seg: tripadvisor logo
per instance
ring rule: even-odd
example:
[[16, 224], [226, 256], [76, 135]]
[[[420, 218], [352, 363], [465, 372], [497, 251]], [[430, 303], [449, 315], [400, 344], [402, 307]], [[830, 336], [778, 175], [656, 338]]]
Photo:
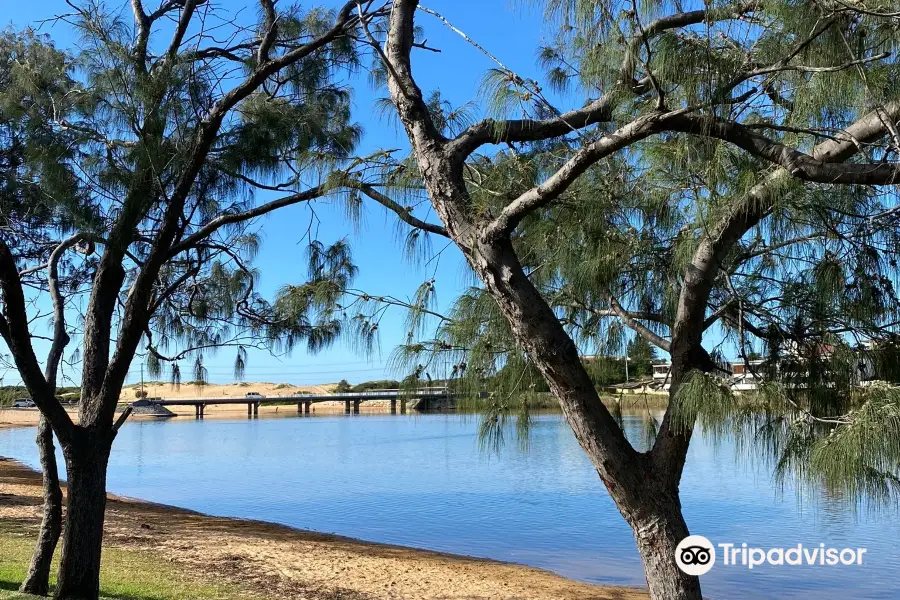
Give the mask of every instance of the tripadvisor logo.
[[[723, 566], [743, 566], [749, 569], [763, 565], [784, 566], [817, 565], [829, 566], [844, 565], [862, 565], [867, 548], [848, 548], [838, 549], [820, 544], [816, 546], [805, 546], [801, 544], [787, 548], [779, 547], [767, 549], [750, 547], [746, 544], [721, 543], [717, 545], [721, 550]], [[684, 573], [695, 576], [706, 574], [716, 564], [716, 549], [712, 542], [703, 536], [692, 535], [683, 539], [676, 548], [675, 555], [676, 564]]]
[[716, 560], [715, 549], [710, 541], [703, 536], [697, 535], [692, 535], [683, 539], [677, 546], [675, 556], [676, 562], [679, 568], [688, 575], [699, 576], [707, 573], [713, 566]]

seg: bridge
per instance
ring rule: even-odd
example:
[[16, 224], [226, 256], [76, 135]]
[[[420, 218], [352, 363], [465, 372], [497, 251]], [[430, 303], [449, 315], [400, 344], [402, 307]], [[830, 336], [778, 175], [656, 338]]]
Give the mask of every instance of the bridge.
[[312, 403], [344, 401], [345, 414], [358, 414], [360, 405], [363, 401], [390, 400], [391, 413], [396, 415], [398, 400], [401, 414], [406, 413], [408, 400], [428, 401], [449, 399], [453, 395], [445, 388], [422, 388], [414, 390], [375, 390], [371, 391], [323, 394], [306, 394], [275, 396], [248, 395], [244, 397], [232, 397], [178, 398], [174, 399], [160, 398], [141, 399], [132, 403], [131, 407], [163, 406], [194, 406], [196, 418], [204, 418], [206, 405], [239, 404], [247, 404], [248, 417], [258, 417], [259, 406], [263, 404], [277, 404], [296, 403], [298, 414], [309, 414]]

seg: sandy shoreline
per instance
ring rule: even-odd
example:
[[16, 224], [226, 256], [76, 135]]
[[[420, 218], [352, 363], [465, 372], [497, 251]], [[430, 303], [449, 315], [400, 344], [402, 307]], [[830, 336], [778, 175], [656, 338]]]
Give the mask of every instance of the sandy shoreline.
[[[40, 413], [37, 409], [22, 409], [0, 408], [0, 429], [12, 427], [29, 427], [38, 425]], [[206, 406], [205, 413], [205, 418], [246, 418], [247, 409], [245, 404], [211, 404]], [[292, 405], [261, 405], [258, 410], [260, 416], [289, 415], [297, 415], [296, 406]], [[312, 408], [315, 414], [343, 414], [345, 409], [342, 401], [316, 403]], [[382, 413], [389, 414], [389, 401], [369, 401], [361, 405], [360, 411], [364, 413]], [[179, 417], [187, 417], [194, 418], [195, 411], [193, 406], [172, 406], [167, 408], [173, 412]], [[68, 408], [67, 412], [77, 421], [77, 409]], [[153, 417], [132, 416], [131, 419], [148, 419]]]
[[[646, 593], [632, 588], [601, 587], [569, 580], [546, 571], [519, 565], [382, 544], [300, 530], [263, 522], [213, 517], [186, 510], [109, 495], [104, 546], [154, 552], [164, 559], [204, 575], [227, 579], [270, 598], [289, 599], [350, 598], [368, 600], [646, 600]], [[0, 458], [0, 522], [20, 524], [31, 533], [36, 531], [40, 514], [41, 491], [39, 474], [15, 461]]]

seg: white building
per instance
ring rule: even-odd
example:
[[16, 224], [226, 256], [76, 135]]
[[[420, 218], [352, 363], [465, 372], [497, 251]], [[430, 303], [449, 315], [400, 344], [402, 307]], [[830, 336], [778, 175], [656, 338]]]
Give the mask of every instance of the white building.
[[731, 386], [735, 391], [751, 391], [757, 389], [758, 381], [754, 374], [763, 368], [764, 360], [753, 360], [746, 362], [743, 360], [738, 360], [731, 363], [731, 369], [732, 373]]

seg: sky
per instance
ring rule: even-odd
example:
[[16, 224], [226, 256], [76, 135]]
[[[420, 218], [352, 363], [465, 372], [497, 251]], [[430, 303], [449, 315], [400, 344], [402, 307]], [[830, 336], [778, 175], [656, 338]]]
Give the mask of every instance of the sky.
[[[374, 294], [410, 298], [421, 282], [434, 276], [439, 310], [445, 309], [472, 280], [459, 251], [445, 240], [434, 237], [433, 248], [441, 258], [419, 267], [404, 260], [395, 220], [380, 206], [365, 202], [362, 222], [358, 230], [350, 225], [342, 207], [326, 201], [279, 210], [258, 222], [263, 242], [254, 265], [261, 274], [259, 291], [269, 299], [283, 286], [305, 280], [305, 244], [302, 238], [315, 211], [321, 240], [326, 243], [347, 237], [353, 248], [353, 257], [360, 271], [354, 287]], [[307, 384], [334, 382], [345, 379], [352, 383], [385, 378], [401, 378], [407, 374], [392, 370], [389, 360], [393, 349], [403, 340], [403, 313], [394, 309], [381, 321], [379, 350], [374, 356], [363, 356], [344, 340], [313, 356], [301, 345], [288, 356], [271, 356], [267, 351], [251, 350], [244, 380]], [[535, 53], [547, 29], [539, 8], [532, 3], [509, 0], [430, 0], [422, 4], [441, 13], [456, 27], [482, 44], [503, 63], [524, 77], [541, 79]], [[413, 56], [413, 70], [424, 93], [437, 89], [456, 107], [476, 98], [483, 73], [494, 65], [491, 60], [432, 16], [419, 12], [416, 24], [425, 28], [428, 45], [443, 50], [439, 53], [416, 51]], [[364, 133], [359, 155], [383, 148], [409, 148], [404, 133], [373, 110], [374, 100], [385, 93], [369, 88], [363, 73], [354, 86], [354, 119], [363, 126]], [[37, 27], [51, 36], [59, 47], [72, 47], [75, 41], [70, 28], [64, 23], [43, 22], [71, 10], [63, 0], [45, 0], [26, 2], [4, 2], [4, 17], [12, 28]], [[203, 358], [212, 383], [233, 381], [234, 350], [227, 348]], [[258, 5], [257, 0], [213, 0], [222, 10], [243, 10], [251, 17]], [[141, 359], [136, 357], [129, 374], [128, 383], [141, 381]], [[338, 6], [344, 2], [316, 0], [303, 5]], [[130, 13], [126, 0], [108, 0], [108, 6], [120, 5]], [[19, 380], [14, 372], [8, 372], [3, 383], [12, 384]], [[189, 379], [190, 365], [182, 362], [183, 379]], [[159, 0], [143, 0], [148, 9], [156, 6]], [[438, 222], [432, 211], [424, 215]], [[259, 201], [267, 200], [266, 194], [258, 194]]]

